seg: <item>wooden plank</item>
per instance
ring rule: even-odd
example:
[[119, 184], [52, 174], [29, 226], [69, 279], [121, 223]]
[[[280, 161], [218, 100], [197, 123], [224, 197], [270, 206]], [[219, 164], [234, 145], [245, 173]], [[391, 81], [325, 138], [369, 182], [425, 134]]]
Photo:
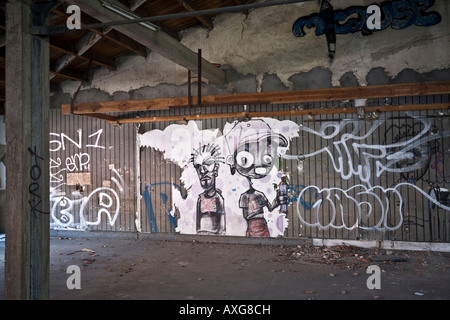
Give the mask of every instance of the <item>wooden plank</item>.
[[[246, 118], [269, 117], [282, 117], [289, 116], [312, 115], [326, 114], [351, 113], [357, 114], [358, 109], [352, 107], [350, 108], [336, 108], [318, 109], [296, 110], [285, 110], [265, 112], [246, 112], [224, 113], [190, 115], [168, 116], [162, 116], [120, 119], [109, 123], [139, 123], [152, 122], [200, 120], [228, 118]], [[365, 112], [369, 113], [376, 112], [403, 111], [421, 110], [430, 109], [450, 109], [450, 103], [441, 103], [439, 104], [425, 104], [409, 105], [387, 106], [371, 107], [363, 108]]]
[[[443, 81], [439, 82], [431, 82], [372, 86], [303, 90], [261, 93], [254, 93], [234, 94], [202, 96], [202, 106], [227, 105], [237, 105], [265, 103], [270, 104], [293, 103], [300, 103], [322, 101], [347, 100], [390, 97], [409, 96], [415, 96], [450, 93], [450, 81]], [[143, 111], [154, 110], [165, 110], [175, 107], [188, 107], [189, 104], [188, 97], [177, 97], [173, 98], [166, 98], [139, 100], [134, 100], [103, 102], [83, 103], [75, 104], [72, 112], [76, 114]], [[70, 114], [70, 105], [62, 105], [62, 114]], [[192, 104], [197, 105], [197, 97], [192, 97]]]
[[[197, 54], [192, 51], [168, 35], [163, 32], [156, 32], [148, 29], [139, 24], [132, 24], [128, 25], [122, 25], [114, 26], [114, 29], [163, 56], [169, 60], [184, 67], [189, 70], [197, 71], [198, 67], [197, 58]], [[82, 11], [94, 18], [104, 23], [123, 20], [123, 17], [103, 7], [99, 1], [77, 0], [67, 0], [68, 4], [78, 5]], [[221, 84], [225, 84], [225, 73], [206, 60], [202, 58], [202, 70], [204, 78], [216, 83]], [[117, 0], [110, 0], [111, 3], [125, 10], [129, 9]]]
[[119, 120], [117, 117], [109, 115], [98, 113], [93, 113], [89, 114], [81, 114], [81, 116], [87, 116], [93, 118], [104, 120], [115, 123], [116, 122]]
[[168, 110], [173, 102], [178, 103], [185, 103], [184, 98], [175, 98], [168, 100], [164, 98], [162, 99], [138, 100], [118, 101], [108, 102], [86, 103], [80, 103], [74, 104], [72, 111], [71, 108], [71, 104], [66, 104], [62, 105], [62, 114], [71, 114], [69, 113], [78, 114], [100, 113], [111, 112], [118, 112], [129, 111], [132, 109], [141, 111], [158, 110]]

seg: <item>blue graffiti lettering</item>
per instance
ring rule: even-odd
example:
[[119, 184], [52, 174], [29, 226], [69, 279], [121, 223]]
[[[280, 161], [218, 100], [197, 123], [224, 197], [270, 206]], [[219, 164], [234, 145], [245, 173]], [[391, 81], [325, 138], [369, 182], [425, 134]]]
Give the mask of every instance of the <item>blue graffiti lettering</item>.
[[[369, 32], [366, 28], [364, 28], [366, 20], [366, 9], [362, 7], [358, 7], [354, 6], [343, 10], [339, 10], [335, 11], [334, 18], [334, 24], [335, 30], [337, 34], [343, 34], [354, 33], [358, 31], [362, 31], [364, 35]], [[355, 18], [348, 18], [350, 17], [356, 15], [358, 16]], [[340, 21], [347, 21], [341, 25]]]
[[[150, 190], [151, 191], [153, 187], [163, 185], [167, 185], [175, 187], [180, 193], [184, 199], [188, 196], [183, 193], [181, 186], [177, 184], [169, 182], [160, 182], [162, 183], [157, 183], [146, 186], [143, 195], [143, 197], [146, 209], [150, 231], [151, 233], [155, 233], [159, 232], [159, 230], [153, 205], [153, 201]], [[166, 211], [166, 215], [172, 227], [176, 229], [177, 223], [175, 218], [171, 213], [171, 208]], [[164, 205], [168, 202], [169, 196], [164, 193], [160, 193], [161, 199]]]
[[[379, 29], [371, 29], [367, 27], [367, 21], [373, 14], [367, 12], [367, 8], [360, 6], [354, 6], [341, 10], [332, 10], [334, 29], [337, 34], [346, 34], [361, 31], [363, 35], [368, 35], [375, 31], [385, 30], [390, 24], [393, 29], [403, 29], [412, 25], [421, 26], [430, 26], [435, 25], [441, 22], [441, 15], [435, 11], [427, 12], [434, 4], [435, 0], [399, 0], [395, 1], [385, 1], [379, 6], [382, 13]], [[306, 34], [304, 30], [305, 27], [309, 29], [315, 28], [316, 37], [322, 35], [330, 28], [329, 23], [329, 11], [326, 10], [319, 13], [315, 13], [308, 16], [301, 17], [294, 22], [292, 29], [293, 34], [297, 37], [302, 37]]]
[[[311, 210], [316, 203], [323, 200], [323, 194], [316, 191], [317, 190], [304, 185], [300, 185], [288, 184], [288, 198], [290, 203], [299, 202], [303, 206], [305, 210]], [[303, 189], [307, 189], [306, 191], [302, 193]], [[300, 193], [303, 195], [299, 198]]]

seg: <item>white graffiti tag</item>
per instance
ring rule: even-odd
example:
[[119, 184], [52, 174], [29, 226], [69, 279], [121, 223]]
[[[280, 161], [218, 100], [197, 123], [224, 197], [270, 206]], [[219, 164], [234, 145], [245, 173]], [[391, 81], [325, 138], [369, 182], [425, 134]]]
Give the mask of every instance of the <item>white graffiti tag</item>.
[[[110, 182], [87, 193], [83, 184], [90, 185], [91, 156], [90, 151], [96, 149], [101, 151], [107, 149], [99, 142], [104, 129], [84, 137], [82, 129], [78, 129], [74, 138], [64, 133], [50, 133], [50, 153], [60, 155], [50, 159], [50, 183], [59, 185], [50, 189], [52, 228], [65, 228], [86, 229], [90, 226], [99, 225], [104, 216], [111, 227], [116, 223], [120, 209], [120, 200], [119, 193], [124, 193], [124, 180], [117, 170], [112, 167]], [[69, 184], [75, 185], [76, 191], [67, 194]], [[70, 182], [68, 177], [69, 173], [72, 174]], [[76, 150], [72, 152], [66, 149]]]
[[[433, 131], [431, 118], [413, 116], [407, 113], [412, 125], [404, 124], [397, 126], [393, 125], [387, 130], [394, 141], [382, 144], [374, 144], [366, 143], [378, 132], [381, 125], [385, 124], [386, 119], [381, 119], [371, 122], [368, 128], [363, 127], [367, 122], [352, 120], [332, 121], [323, 123], [318, 130], [300, 125], [299, 130], [328, 141], [326, 146], [315, 151], [301, 156], [285, 156], [286, 159], [303, 159], [311, 158], [323, 153], [327, 154], [334, 170], [344, 180], [357, 177], [364, 184], [358, 184], [345, 190], [337, 187], [323, 188], [314, 185], [305, 187], [297, 197], [297, 213], [299, 218], [304, 225], [326, 229], [331, 228], [352, 230], [356, 228], [367, 230], [392, 231], [396, 230], [402, 226], [404, 204], [401, 189], [415, 190], [432, 204], [446, 210], [450, 210], [448, 204], [438, 201], [412, 182], [416, 182], [427, 169], [432, 156], [430, 145], [440, 139], [450, 137], [450, 130]], [[379, 179], [383, 173], [397, 173], [409, 182], [399, 183], [390, 188], [379, 185], [383, 180]]]
[[[117, 220], [120, 210], [120, 197], [115, 188], [107, 187], [98, 187], [86, 196], [80, 197], [80, 193], [74, 193], [72, 199], [64, 195], [58, 195], [62, 192], [58, 189], [66, 184], [65, 183], [51, 189], [51, 195], [50, 199], [53, 204], [51, 207], [51, 216], [55, 227], [68, 228], [85, 229], [89, 226], [95, 225], [99, 225], [103, 216], [106, 216], [109, 225], [113, 226]], [[120, 193], [124, 192], [124, 181], [121, 175], [115, 169], [111, 169], [115, 176], [112, 176], [111, 181], [115, 183]]]
[[[331, 146], [327, 146], [311, 153], [303, 155], [304, 158], [308, 158], [313, 157], [321, 153], [327, 153], [332, 163], [334, 170], [341, 175], [342, 179], [347, 180], [355, 176], [365, 183], [369, 186], [374, 173], [377, 178], [384, 172], [394, 172], [398, 173], [411, 172], [415, 171], [423, 167], [425, 157], [418, 157], [416, 162], [412, 161], [407, 167], [398, 167], [395, 165], [405, 160], [414, 159], [414, 152], [422, 146], [430, 142], [441, 138], [450, 136], [450, 130], [445, 130], [437, 134], [430, 135], [431, 122], [428, 118], [410, 116], [411, 118], [420, 121], [422, 125], [421, 131], [410, 139], [389, 144], [371, 144], [363, 143], [386, 121], [381, 119], [374, 121], [369, 129], [361, 135], [362, 127], [361, 121], [351, 120], [344, 120], [340, 122], [329, 122], [323, 123], [319, 131], [300, 125], [300, 130], [311, 133], [326, 140], [332, 140]], [[350, 134], [343, 131], [351, 127]], [[333, 140], [340, 135], [339, 140]], [[356, 162], [354, 155], [357, 155]]]
[[[400, 190], [402, 187], [413, 188], [420, 192], [434, 204], [446, 210], [450, 210], [450, 207], [440, 203], [415, 185], [408, 183], [401, 183], [392, 188], [385, 188], [378, 186], [368, 188], [363, 185], [356, 185], [346, 190], [338, 188], [323, 188], [321, 189], [316, 186], [309, 186], [303, 189], [298, 197], [297, 206], [297, 213], [299, 218], [305, 225], [322, 229], [327, 229], [331, 228], [352, 230], [356, 228], [367, 230], [392, 231], [396, 230], [401, 227], [403, 220], [403, 200]], [[311, 189], [315, 190], [314, 194], [318, 194], [314, 203], [310, 211], [301, 206], [303, 202], [307, 202]]]
[[[110, 225], [113, 226], [118, 216], [120, 208], [120, 201], [119, 197], [115, 191], [110, 188], [106, 188], [102, 187], [94, 190], [89, 196], [85, 198], [81, 206], [80, 213], [81, 222], [81, 226], [88, 225], [99, 225], [102, 219], [103, 213], [107, 218]], [[84, 210], [85, 211], [90, 202], [98, 203], [99, 209], [97, 212], [96, 219], [92, 221], [88, 221], [85, 216]]]
[[[356, 185], [346, 190], [342, 190], [338, 188], [326, 188], [320, 189], [315, 186], [307, 186], [299, 195], [299, 200], [297, 203], [297, 212], [300, 220], [306, 225], [326, 229], [330, 228], [351, 230], [358, 228], [369, 230], [391, 231], [401, 227], [403, 220], [401, 209], [403, 205], [400, 193], [394, 188], [385, 189], [381, 187], [374, 187], [369, 189], [363, 185]], [[320, 195], [313, 205], [310, 214], [300, 206], [304, 196], [308, 194], [309, 189], [314, 189]], [[400, 210], [392, 210], [392, 206], [396, 201]], [[390, 221], [396, 221], [396, 224], [392, 226], [388, 225]]]

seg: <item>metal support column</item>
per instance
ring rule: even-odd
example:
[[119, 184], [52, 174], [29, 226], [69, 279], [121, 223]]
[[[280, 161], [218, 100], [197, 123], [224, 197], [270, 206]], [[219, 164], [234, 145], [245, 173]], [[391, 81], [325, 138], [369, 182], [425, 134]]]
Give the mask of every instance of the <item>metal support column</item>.
[[201, 88], [202, 84], [202, 50], [200, 49], [198, 49], [198, 106], [199, 108], [202, 104], [202, 92]]
[[[202, 83], [202, 50], [198, 48], [198, 68], [197, 72], [198, 76], [197, 99], [197, 106], [201, 108], [202, 102], [201, 104], [202, 98], [202, 87], [201, 89]], [[188, 106], [192, 108], [192, 96], [191, 83], [192, 79], [191, 70], [188, 70]]]

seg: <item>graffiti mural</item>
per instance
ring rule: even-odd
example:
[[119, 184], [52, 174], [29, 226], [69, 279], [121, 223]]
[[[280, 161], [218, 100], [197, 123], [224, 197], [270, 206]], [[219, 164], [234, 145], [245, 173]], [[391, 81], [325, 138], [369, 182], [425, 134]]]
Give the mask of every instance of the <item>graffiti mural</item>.
[[182, 168], [181, 184], [189, 191], [185, 197], [174, 196], [173, 205], [180, 214], [177, 224], [177, 230], [182, 233], [195, 234], [208, 234], [235, 235], [253, 237], [276, 237], [283, 234], [288, 222], [285, 213], [279, 211], [279, 206], [287, 204], [287, 196], [274, 187], [279, 185], [284, 174], [279, 169], [279, 158], [289, 147], [289, 140], [298, 134], [298, 125], [290, 121], [281, 121], [274, 119], [255, 119], [251, 121], [227, 123], [223, 129], [201, 130], [193, 120], [186, 125], [172, 125], [163, 130], [153, 130], [140, 135], [140, 144], [164, 152], [164, 157]]
[[231, 174], [237, 172], [248, 180], [249, 189], [240, 195], [239, 206], [243, 211], [243, 215], [247, 223], [247, 228], [246, 235], [249, 237], [269, 237], [270, 235], [264, 215], [264, 208], [266, 208], [271, 212], [279, 206], [287, 203], [287, 195], [282, 193], [278, 190], [277, 195], [271, 204], [264, 193], [255, 189], [252, 182], [256, 179], [261, 179], [269, 175], [278, 162], [278, 147], [288, 147], [288, 141], [284, 136], [273, 131], [269, 125], [263, 120], [253, 120], [246, 122], [237, 122], [232, 129], [224, 135], [229, 152], [227, 162], [231, 168]]
[[[297, 121], [264, 118], [226, 123], [222, 128], [202, 129], [200, 122], [190, 121], [186, 125], [174, 124], [162, 130], [151, 130], [139, 136], [142, 145], [160, 151], [163, 158], [182, 168], [180, 183], [186, 192], [173, 188], [171, 207], [167, 214], [180, 233], [226, 235], [253, 237], [282, 237], [293, 222], [312, 229], [325, 230], [395, 232], [402, 228], [406, 230], [414, 225], [423, 229], [440, 215], [450, 213], [448, 190], [450, 130], [432, 117], [404, 112], [396, 118], [387, 113], [375, 119], [349, 119], [317, 121], [304, 118]], [[287, 190], [282, 192], [283, 182]]]
[[[394, 231], [403, 225], [405, 213], [405, 204], [404, 195], [413, 191], [416, 197], [422, 197], [434, 206], [450, 212], [450, 207], [447, 202], [438, 200], [439, 191], [432, 195], [423, 187], [430, 185], [429, 181], [421, 184], [415, 183], [421, 180], [430, 168], [441, 168], [442, 166], [430, 165], [432, 157], [436, 152], [436, 146], [442, 141], [449, 141], [450, 130], [438, 130], [429, 118], [406, 113], [401, 124], [388, 124], [388, 119], [379, 119], [369, 123], [357, 120], [330, 121], [322, 123], [317, 130], [300, 124], [299, 129], [305, 135], [312, 135], [316, 139], [324, 141], [324, 147], [297, 157], [308, 159], [326, 155], [333, 171], [344, 181], [358, 182], [346, 188], [311, 185], [301, 187], [301, 192], [297, 189], [295, 193], [297, 214], [301, 222], [305, 225], [322, 229], [334, 228], [352, 230], [356, 228], [365, 230]], [[372, 138], [380, 133], [383, 129], [383, 143], [374, 143]], [[391, 186], [386, 185], [387, 177], [395, 177]], [[296, 157], [291, 155], [286, 157], [291, 159]], [[440, 159], [437, 155], [436, 162]]]
[[124, 192], [125, 183], [123, 177], [113, 166], [109, 166], [110, 176], [110, 181], [104, 181], [102, 186], [92, 186], [91, 167], [91, 150], [104, 150], [105, 146], [99, 144], [103, 129], [84, 137], [83, 131], [79, 129], [75, 138], [63, 133], [50, 133], [50, 205], [51, 227], [55, 228], [85, 230], [91, 226], [98, 226], [104, 219], [111, 226], [115, 225], [120, 212], [120, 194]]
[[225, 221], [225, 214], [224, 199], [222, 195], [222, 191], [216, 187], [216, 178], [218, 174], [220, 163], [223, 162], [223, 158], [218, 147], [210, 144], [201, 146], [193, 152], [191, 160], [196, 170], [202, 188], [204, 192], [199, 194], [196, 209], [197, 218], [196, 219], [196, 229], [198, 234], [225, 234], [226, 230]]
[[[146, 186], [143, 195], [144, 200], [151, 233], [159, 232], [159, 229], [154, 208], [155, 203], [153, 202], [157, 199], [152, 198], [152, 192], [156, 186], [161, 186], [166, 185], [172, 187], [172, 194], [179, 192], [183, 199], [187, 196], [183, 194], [181, 186], [177, 184], [169, 182], [162, 182], [158, 183], [152, 184]], [[172, 208], [166, 209], [165, 215], [169, 220], [172, 229], [176, 229], [177, 225], [177, 219], [172, 212]], [[169, 199], [169, 195], [166, 193], [160, 192], [160, 198], [165, 208]]]

